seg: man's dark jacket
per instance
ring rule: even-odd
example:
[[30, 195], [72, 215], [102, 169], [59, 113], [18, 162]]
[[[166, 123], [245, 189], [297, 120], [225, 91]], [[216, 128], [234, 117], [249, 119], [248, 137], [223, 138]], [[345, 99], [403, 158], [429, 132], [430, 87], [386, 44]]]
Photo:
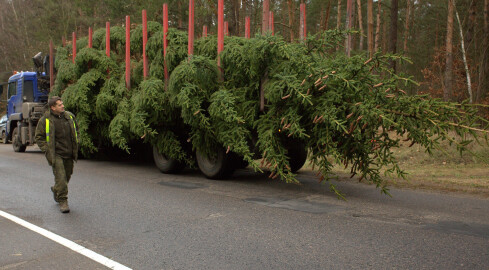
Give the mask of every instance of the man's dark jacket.
[[[49, 109], [39, 121], [36, 130], [35, 136], [35, 140], [41, 150], [45, 153], [48, 162], [51, 166], [56, 154], [56, 131], [55, 127], [57, 121], [63, 120], [63, 121], [67, 120], [69, 123], [69, 127], [71, 134], [70, 138], [64, 138], [67, 140], [71, 140], [71, 146], [72, 158], [76, 161], [78, 157], [78, 136], [77, 125], [75, 117], [72, 113], [66, 111], [57, 116], [52, 113]], [[49, 119], [49, 134], [47, 134], [46, 129], [46, 119]], [[59, 117], [63, 118], [65, 119], [59, 119]]]

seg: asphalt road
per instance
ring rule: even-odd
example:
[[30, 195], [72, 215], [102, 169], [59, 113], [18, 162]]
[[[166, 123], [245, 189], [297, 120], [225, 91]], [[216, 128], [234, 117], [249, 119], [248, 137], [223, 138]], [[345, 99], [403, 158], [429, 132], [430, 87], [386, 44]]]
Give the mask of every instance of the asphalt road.
[[[28, 147], [26, 153], [14, 153], [10, 144], [0, 146], [0, 210], [15, 216], [65, 238], [132, 269], [489, 269], [489, 200], [466, 196], [391, 189], [392, 198], [381, 194], [374, 186], [339, 182], [337, 187], [347, 194], [347, 201], [338, 200], [327, 185], [319, 184], [312, 173], [303, 172], [298, 175], [303, 185], [286, 184], [248, 170], [238, 171], [232, 180], [222, 181], [206, 180], [197, 170], [187, 170], [179, 175], [163, 175], [152, 164], [82, 160], [77, 163], [69, 188], [70, 213], [61, 215], [49, 189], [53, 182], [52, 172], [43, 155], [36, 147]], [[106, 267], [41, 235], [0, 216], [0, 270], [13, 269], [106, 269]]]

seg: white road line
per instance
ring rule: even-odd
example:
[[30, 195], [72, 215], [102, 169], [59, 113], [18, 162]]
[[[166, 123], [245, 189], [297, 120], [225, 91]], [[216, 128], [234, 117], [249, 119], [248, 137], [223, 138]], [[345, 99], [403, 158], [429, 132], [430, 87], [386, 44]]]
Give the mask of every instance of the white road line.
[[0, 216], [1, 216], [14, 222], [39, 234], [56, 242], [66, 247], [99, 263], [111, 269], [122, 270], [130, 270], [132, 269], [123, 265], [112, 260], [82, 246], [77, 244], [74, 242], [53, 233], [30, 223], [0, 210]]

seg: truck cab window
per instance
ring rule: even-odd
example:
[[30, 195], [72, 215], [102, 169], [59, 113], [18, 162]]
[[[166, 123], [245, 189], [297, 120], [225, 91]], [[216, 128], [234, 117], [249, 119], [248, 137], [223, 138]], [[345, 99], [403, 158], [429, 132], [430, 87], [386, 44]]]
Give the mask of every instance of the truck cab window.
[[9, 99], [13, 96], [17, 94], [17, 86], [16, 82], [12, 82], [8, 84], [8, 88], [7, 99]]
[[33, 81], [29, 80], [25, 80], [24, 82], [23, 80], [23, 97], [25, 97], [25, 101], [28, 102], [33, 102], [34, 100], [34, 96]]

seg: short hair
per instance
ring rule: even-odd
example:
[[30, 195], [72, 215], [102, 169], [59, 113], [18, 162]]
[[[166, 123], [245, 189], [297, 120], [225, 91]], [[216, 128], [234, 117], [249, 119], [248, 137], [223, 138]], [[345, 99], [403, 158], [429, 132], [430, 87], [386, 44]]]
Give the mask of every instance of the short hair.
[[62, 100], [59, 96], [53, 96], [49, 98], [48, 103], [49, 107], [55, 106], [57, 102], [57, 101]]

